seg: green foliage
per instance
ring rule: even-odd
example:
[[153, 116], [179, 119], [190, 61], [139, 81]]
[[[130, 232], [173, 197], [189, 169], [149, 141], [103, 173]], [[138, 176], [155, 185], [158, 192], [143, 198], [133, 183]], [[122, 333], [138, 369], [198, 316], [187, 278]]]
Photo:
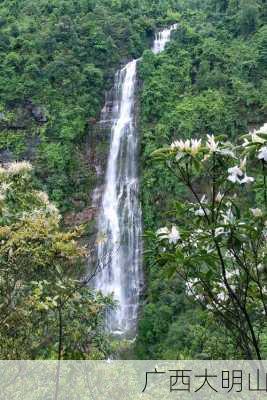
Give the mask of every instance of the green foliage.
[[[16, 123], [0, 123], [1, 136], [0, 143], [0, 160], [8, 157], [12, 160], [26, 158], [31, 158], [37, 168], [37, 174], [43, 186], [58, 203], [63, 211], [71, 207], [71, 199], [77, 192], [86, 191], [87, 175], [91, 173], [77, 154], [83, 151], [85, 137], [89, 132], [89, 120], [98, 120], [106, 89], [110, 89], [115, 71], [123, 60], [140, 56], [149, 43], [156, 20], [161, 20], [165, 17], [170, 6], [171, 1], [157, 2], [135, 0], [110, 2], [101, 0], [89, 1], [42, 0], [37, 3], [32, 0], [23, 0], [19, 2], [2, 1], [0, 13], [0, 54], [1, 58], [0, 77], [0, 97], [1, 109], [5, 118], [12, 112]], [[73, 180], [73, 163], [83, 178], [78, 181]], [[169, 11], [168, 19], [174, 18]]]
[[[102, 357], [108, 352], [108, 346], [102, 330], [103, 313], [111, 300], [96, 295], [78, 282], [83, 269], [83, 253], [76, 243], [78, 232], [65, 232], [60, 228], [57, 209], [49, 203], [44, 194], [37, 194], [37, 187], [46, 190], [62, 211], [67, 211], [76, 200], [88, 201], [86, 194], [94, 188], [95, 176], [85, 154], [85, 138], [93, 130], [92, 126], [98, 119], [106, 90], [111, 89], [114, 74], [122, 62], [130, 58], [144, 56], [139, 65], [139, 75], [143, 84], [140, 95], [141, 169], [142, 200], [145, 230], [154, 231], [167, 221], [177, 223], [177, 198], [182, 203], [190, 199], [184, 187], [160, 162], [152, 164], [151, 153], [177, 139], [216, 133], [226, 135], [233, 140], [264, 120], [267, 114], [266, 37], [266, 3], [262, 0], [93, 0], [23, 0], [17, 1], [5, 0], [0, 3], [0, 161], [31, 159], [35, 166], [35, 179], [28, 173], [8, 174], [1, 169], [4, 188], [0, 198], [2, 246], [0, 252], [1, 296], [1, 354], [3, 358]], [[149, 233], [145, 239], [147, 289], [136, 346], [138, 357], [143, 358], [240, 358], [242, 353], [235, 348], [236, 334], [227, 337], [225, 325], [211, 318], [209, 312], [185, 297], [185, 288], [180, 278], [173, 275], [176, 266], [173, 258], [165, 270], [157, 257], [157, 244]], [[156, 56], [148, 50], [155, 28], [178, 21], [179, 26], [165, 52]], [[205, 181], [196, 179], [193, 183], [197, 190], [207, 187]], [[107, 149], [100, 143], [95, 145], [104, 158]], [[255, 198], [262, 204], [265, 195], [257, 191]]]
[[10, 164], [7, 168], [0, 168], [0, 306], [1, 310], [0, 355], [1, 359], [46, 359], [63, 358], [68, 359], [103, 358], [108, 350], [108, 342], [103, 333], [103, 325], [105, 310], [112, 305], [111, 300], [93, 292], [87, 285], [89, 277], [81, 280], [84, 270], [86, 251], [76, 243], [82, 232], [78, 229], [71, 231], [64, 231], [59, 227], [60, 215], [56, 207], [50, 203], [47, 194], [36, 190], [32, 176], [32, 167], [28, 162]]
[[[207, 134], [224, 134], [232, 141], [252, 128], [266, 121], [267, 108], [266, 77], [266, 6], [263, 1], [232, 1], [209, 0], [200, 2], [180, 2], [180, 23], [164, 53], [156, 56], [147, 51], [139, 68], [143, 84], [140, 95], [140, 122], [142, 137], [141, 149], [142, 157], [142, 201], [145, 231], [155, 231], [158, 227], [166, 225], [166, 221], [188, 224], [191, 218], [174, 217], [178, 198], [181, 203], [192, 199], [178, 179], [160, 162], [152, 162], [151, 153], [159, 148], [163, 148], [176, 139], [186, 139], [195, 136], [200, 138]], [[155, 255], [157, 251], [151, 236], [147, 235], [145, 239], [145, 268], [147, 287], [145, 304], [139, 325], [139, 335], [137, 341], [138, 356], [142, 358], [153, 357], [155, 352], [158, 358], [174, 358], [178, 357], [193, 358], [223, 358], [224, 348], [228, 358], [242, 358], [242, 351], [236, 349], [235, 342], [237, 338], [233, 332], [226, 338], [224, 325], [210, 320], [208, 312], [192, 303], [188, 304], [180, 280], [172, 275], [178, 263], [169, 263], [164, 279], [161, 265]], [[165, 294], [167, 290], [172, 299], [170, 315], [165, 313], [158, 314], [158, 310], [166, 306]], [[193, 183], [197, 192], [206, 191], [208, 184], [206, 179], [196, 179]], [[160, 333], [155, 326], [159, 317], [163, 328]], [[181, 340], [182, 335], [188, 336], [190, 341]]]
[[[173, 214], [179, 226], [179, 231], [174, 225], [171, 230], [164, 228], [157, 231], [159, 245], [158, 252], [158, 264], [167, 266], [171, 275], [177, 273], [186, 283], [186, 292], [221, 321], [225, 328], [232, 332], [232, 337], [236, 337], [236, 346], [244, 357], [253, 358], [264, 358], [266, 323], [266, 227], [267, 189], [266, 183], [267, 133], [246, 135], [244, 144], [235, 147], [229, 143], [208, 135], [208, 141], [204, 144], [199, 140], [176, 141], [168, 148], [153, 152], [156, 159], [165, 161], [178, 180], [187, 187], [194, 201], [188, 201], [178, 204]], [[200, 188], [195, 182], [203, 182]], [[254, 177], [248, 176], [252, 172]], [[254, 186], [249, 188], [249, 184]]]

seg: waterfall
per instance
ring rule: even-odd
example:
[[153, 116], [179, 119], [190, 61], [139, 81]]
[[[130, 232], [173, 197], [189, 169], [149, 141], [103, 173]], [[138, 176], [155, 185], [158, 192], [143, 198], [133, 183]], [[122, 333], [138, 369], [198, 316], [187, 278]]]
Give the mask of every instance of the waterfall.
[[96, 280], [96, 287], [104, 293], [114, 293], [114, 297], [118, 303], [118, 309], [108, 315], [107, 327], [115, 333], [130, 331], [135, 324], [137, 312], [139, 289], [142, 278], [141, 269], [141, 236], [142, 232], [141, 211], [138, 199], [138, 173], [137, 169], [138, 141], [134, 117], [134, 108], [136, 80], [136, 59], [128, 64], [116, 74], [114, 95], [115, 99], [112, 110], [113, 126], [106, 176], [106, 184], [103, 196], [98, 228], [100, 235], [98, 246], [98, 258], [101, 268]]
[[163, 51], [165, 47], [167, 42], [170, 41], [171, 33], [173, 30], [177, 29], [178, 24], [174, 24], [169, 28], [164, 29], [164, 30], [157, 33], [154, 40], [154, 44], [152, 50], [155, 54], [157, 54]]
[[[118, 306], [116, 310], [109, 312], [107, 319], [107, 329], [115, 334], [135, 333], [140, 291], [143, 279], [142, 272], [142, 226], [141, 209], [138, 196], [139, 189], [138, 176], [138, 134], [135, 121], [135, 100], [137, 60], [132, 60], [115, 75], [114, 96], [112, 105], [106, 104], [102, 113], [101, 120], [106, 121], [107, 114], [111, 112], [112, 120], [110, 149], [109, 153], [105, 184], [98, 224], [98, 234], [97, 255], [100, 268], [95, 281], [95, 287], [104, 294], [113, 294]], [[156, 35], [152, 51], [156, 54], [164, 50], [166, 44], [170, 39], [171, 31], [176, 28], [176, 24], [164, 30]]]

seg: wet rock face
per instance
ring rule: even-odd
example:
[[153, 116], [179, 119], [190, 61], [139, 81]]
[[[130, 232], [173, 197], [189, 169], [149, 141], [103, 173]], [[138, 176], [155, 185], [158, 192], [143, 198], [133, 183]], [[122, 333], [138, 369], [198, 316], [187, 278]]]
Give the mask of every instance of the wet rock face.
[[30, 100], [28, 100], [25, 105], [25, 107], [31, 114], [37, 123], [42, 124], [49, 122], [47, 117], [44, 109], [43, 109], [39, 106], [34, 105], [32, 101]]
[[88, 207], [77, 213], [75, 212], [71, 212], [65, 215], [64, 222], [67, 226], [75, 226], [83, 224], [86, 224], [94, 220], [96, 215], [97, 209], [92, 207]]
[[0, 150], [0, 163], [4, 163], [3, 164], [11, 162], [14, 160], [14, 156], [13, 156], [12, 152], [11, 152], [8, 150]]
[[92, 207], [96, 207], [98, 209], [100, 206], [102, 194], [104, 189], [105, 175], [107, 164], [111, 132], [111, 128], [113, 123], [113, 108], [115, 100], [114, 88], [113, 88], [105, 94], [105, 103], [101, 113], [100, 119], [98, 120], [91, 118], [88, 125], [89, 130], [87, 139], [86, 148], [88, 164], [94, 171], [96, 181], [95, 190], [91, 194], [91, 199]]
[[[1, 144], [0, 153], [0, 163], [6, 163], [21, 159], [34, 160], [36, 156], [36, 150], [39, 145], [41, 140], [38, 134], [38, 127], [39, 123], [34, 119], [32, 114], [25, 104], [16, 104], [11, 108], [7, 109], [3, 112], [0, 113], [0, 133], [3, 139]], [[19, 140], [22, 145], [18, 150], [11, 139], [15, 135], [20, 136]]]
[[[28, 111], [23, 107], [19, 105], [20, 106], [17, 106], [7, 112], [2, 112], [0, 115], [0, 130], [9, 132], [10, 131], [24, 131], [30, 126], [31, 122]], [[11, 112], [11, 115], [9, 115], [9, 111]]]

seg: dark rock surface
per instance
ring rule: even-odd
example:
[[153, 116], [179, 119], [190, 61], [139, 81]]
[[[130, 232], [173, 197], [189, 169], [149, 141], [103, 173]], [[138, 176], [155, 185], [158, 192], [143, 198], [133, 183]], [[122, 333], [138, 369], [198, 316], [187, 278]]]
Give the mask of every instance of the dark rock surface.
[[42, 124], [46, 123], [48, 122], [48, 118], [44, 109], [39, 106], [35, 105], [31, 100], [28, 100], [25, 105], [25, 107], [31, 114], [37, 123]]

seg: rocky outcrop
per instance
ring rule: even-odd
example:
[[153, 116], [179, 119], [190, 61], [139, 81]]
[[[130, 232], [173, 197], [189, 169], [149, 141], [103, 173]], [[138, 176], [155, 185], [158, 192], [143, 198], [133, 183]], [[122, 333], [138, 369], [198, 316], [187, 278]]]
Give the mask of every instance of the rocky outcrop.
[[66, 214], [64, 218], [64, 221], [65, 225], [70, 226], [74, 226], [84, 224], [86, 224], [94, 220], [97, 210], [96, 208], [90, 207], [86, 207], [85, 209], [77, 213], [75, 212], [71, 212]]
[[29, 112], [35, 120], [36, 122], [40, 124], [44, 124], [48, 122], [48, 118], [44, 109], [39, 106], [35, 105], [31, 100], [27, 100], [25, 104], [25, 107]]
[[8, 150], [0, 150], [0, 163], [3, 164], [7, 163], [12, 162], [14, 158], [12, 152], [7, 149]]

